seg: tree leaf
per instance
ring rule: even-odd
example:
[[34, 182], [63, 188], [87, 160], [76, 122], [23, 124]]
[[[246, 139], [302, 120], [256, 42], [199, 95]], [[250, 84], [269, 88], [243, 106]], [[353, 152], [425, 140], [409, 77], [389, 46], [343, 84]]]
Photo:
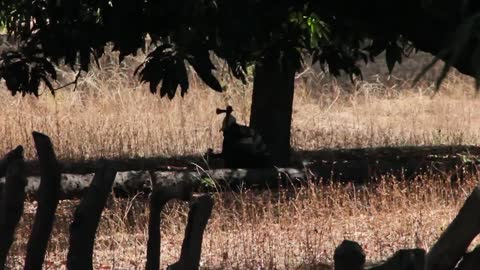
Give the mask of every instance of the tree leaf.
[[474, 51], [471, 57], [471, 64], [474, 70], [474, 73], [476, 88], [477, 93], [480, 89], [480, 46], [477, 46]]
[[216, 68], [213, 64], [210, 59], [208, 50], [198, 48], [190, 58], [186, 58], [195, 71], [205, 84], [206, 84], [212, 89], [218, 92], [222, 92], [223, 90], [221, 85], [217, 79], [211, 72]]
[[221, 85], [214, 75], [209, 70], [203, 69], [199, 66], [195, 64], [192, 64], [192, 66], [195, 70], [198, 75], [202, 80], [207, 85], [214, 90], [218, 92], [222, 92], [223, 90]]
[[175, 62], [175, 66], [176, 76], [178, 81], [181, 88], [181, 96], [183, 97], [186, 92], [187, 92], [189, 87], [189, 83], [188, 76], [184, 61], [182, 58], [177, 57], [176, 61]]
[[367, 50], [373, 58], [377, 56], [381, 53], [387, 48], [388, 42], [386, 39], [382, 38], [378, 38], [373, 40], [372, 45], [371, 44], [368, 48], [367, 46]]
[[401, 63], [402, 59], [402, 51], [400, 47], [395, 43], [391, 43], [387, 46], [386, 51], [386, 61], [389, 72], [391, 74], [395, 65], [396, 62]]
[[160, 91], [161, 97], [163, 97], [167, 94], [169, 99], [173, 99], [174, 95], [175, 97], [176, 90], [179, 84], [177, 79], [176, 72], [176, 68], [174, 64], [172, 59], [169, 59], [165, 64], [165, 76], [164, 76], [162, 85]]

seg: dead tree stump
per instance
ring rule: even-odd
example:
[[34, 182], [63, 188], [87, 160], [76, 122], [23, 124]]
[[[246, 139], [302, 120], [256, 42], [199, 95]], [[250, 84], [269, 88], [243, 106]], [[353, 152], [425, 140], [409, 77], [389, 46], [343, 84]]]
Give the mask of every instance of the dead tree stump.
[[344, 240], [334, 251], [334, 270], [363, 270], [364, 268], [366, 255], [363, 249], [357, 242], [348, 240]]
[[93, 253], [95, 237], [101, 215], [111, 190], [117, 172], [104, 160], [99, 160], [97, 168], [94, 177], [86, 193], [74, 213], [74, 219], [70, 226], [70, 231], [69, 250], [67, 258], [67, 269], [72, 270], [93, 270]]
[[214, 203], [213, 199], [208, 195], [202, 195], [193, 202], [190, 209], [188, 217], [188, 222], [186, 227], [184, 240], [182, 246], [180, 258], [176, 263], [168, 267], [169, 270], [194, 270], [199, 269], [203, 236], [204, 231], [211, 215]]
[[[146, 270], [158, 270], [160, 267], [161, 243], [161, 235], [160, 231], [161, 219], [161, 214], [162, 210], [169, 200], [178, 199], [186, 201], [190, 200], [193, 188], [192, 183], [182, 182], [179, 185], [166, 187], [153, 184], [154, 188], [150, 196], [150, 209], [148, 233], [149, 235], [147, 243], [147, 253]], [[156, 184], [157, 180], [155, 173], [151, 172], [152, 182]]]
[[450, 270], [454, 268], [465, 253], [468, 247], [473, 240], [480, 232], [480, 187], [476, 187], [466, 201], [453, 221], [443, 233], [427, 254], [427, 270]]
[[25, 164], [23, 156], [23, 146], [18, 146], [17, 148], [7, 154], [7, 158], [5, 159], [6, 175], [6, 182], [0, 202], [0, 270], [4, 270], [9, 250], [14, 240], [14, 232], [23, 213], [25, 196], [25, 187], [26, 183], [25, 168]]
[[374, 267], [368, 269], [370, 270], [425, 270], [425, 260], [426, 254], [425, 250], [421, 249], [404, 249], [398, 251], [390, 258], [384, 263]]
[[52, 229], [59, 198], [60, 190], [60, 179], [61, 181], [60, 167], [56, 158], [52, 143], [49, 137], [43, 134], [37, 132], [33, 132], [33, 137], [40, 164], [40, 168], [41, 180], [38, 192], [38, 205], [31, 233], [27, 246], [27, 252], [24, 269], [27, 270], [41, 270], [43, 264], [47, 246]]

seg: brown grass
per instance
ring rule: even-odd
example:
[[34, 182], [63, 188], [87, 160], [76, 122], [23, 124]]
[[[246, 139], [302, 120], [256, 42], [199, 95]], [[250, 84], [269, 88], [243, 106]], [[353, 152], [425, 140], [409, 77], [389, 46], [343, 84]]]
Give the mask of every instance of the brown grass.
[[[0, 106], [2, 110], [0, 117], [0, 152], [4, 152], [20, 143], [26, 146], [28, 159], [34, 157], [30, 132], [36, 130], [49, 134], [53, 139], [60, 158], [79, 159], [105, 157], [121, 157], [196, 154], [205, 152], [208, 147], [218, 149], [221, 144], [221, 134], [219, 130], [221, 118], [215, 115], [215, 108], [231, 104], [240, 122], [247, 123], [250, 106], [251, 85], [244, 86], [225, 75], [222, 80], [229, 88], [223, 95], [207, 89], [196, 80], [192, 79], [192, 88], [184, 99], [178, 97], [171, 101], [149, 93], [146, 87], [131, 79], [132, 70], [138, 63], [138, 59], [131, 59], [129, 66], [110, 64], [106, 59], [102, 71], [95, 71], [84, 76], [75, 92], [66, 89], [60, 90], [54, 99], [47, 91], [38, 99], [31, 97], [11, 97], [7, 91], [0, 91]], [[434, 74], [430, 74], [415, 87], [411, 87], [411, 80], [425, 61], [424, 56], [408, 62], [391, 77], [385, 76], [384, 62], [366, 69], [365, 80], [352, 84], [343, 79], [332, 79], [324, 75], [308, 71], [298, 79], [294, 105], [292, 146], [297, 149], [340, 148], [397, 145], [454, 144], [478, 144], [479, 138], [480, 118], [476, 111], [480, 104], [480, 100], [475, 97], [472, 81], [455, 73], [448, 77], [440, 93], [432, 98]], [[65, 80], [73, 79], [74, 73], [64, 73]]]
[[[439, 176], [426, 175], [407, 185], [386, 177], [367, 187], [344, 185], [306, 186], [291, 190], [215, 194], [216, 205], [205, 235], [202, 263], [203, 269], [322, 269], [321, 264], [331, 264], [334, 247], [346, 238], [358, 241], [365, 247], [369, 261], [383, 260], [399, 248], [428, 247], [451, 220], [478, 180], [473, 178], [454, 189]], [[3, 112], [0, 116], [0, 152], [5, 152], [18, 144], [26, 145], [27, 158], [34, 158], [30, 134], [35, 130], [51, 135], [60, 158], [79, 159], [105, 157], [120, 157], [198, 154], [210, 147], [219, 149], [222, 135], [218, 132], [221, 119], [214, 114], [215, 108], [232, 104], [240, 122], [248, 122], [251, 85], [242, 86], [225, 75], [222, 79], [229, 89], [222, 95], [208, 90], [194, 79], [190, 93], [185, 97], [169, 101], [150, 94], [145, 88], [129, 78], [134, 65], [112, 65], [105, 59], [103, 70], [90, 73], [82, 79], [77, 91], [61, 90], [54, 99], [46, 92], [38, 99], [31, 97], [12, 97], [5, 91], [0, 91], [0, 105]], [[298, 79], [295, 97], [292, 146], [297, 149], [338, 148], [406, 145], [479, 144], [480, 122], [476, 110], [480, 104], [474, 93], [472, 81], [456, 73], [450, 75], [437, 95], [433, 96], [433, 79], [436, 73], [430, 73], [417, 86], [411, 87], [412, 78], [428, 58], [424, 56], [409, 61], [391, 77], [386, 75], [384, 62], [371, 66], [365, 74], [366, 80], [351, 84], [342, 79], [332, 79], [308, 70]], [[103, 215], [96, 244], [95, 263], [98, 269], [140, 269], [144, 268], [148, 210], [143, 200], [112, 200]], [[183, 203], [171, 203], [164, 214], [162, 256], [163, 267], [173, 262], [179, 253], [187, 211]], [[68, 246], [68, 226], [77, 201], [63, 201], [60, 206], [45, 269], [62, 269]], [[36, 203], [28, 203], [9, 262], [15, 269], [20, 268]], [[65, 79], [72, 79], [74, 74], [64, 73]]]
[[[278, 192], [270, 191], [214, 194], [216, 205], [205, 234], [201, 264], [203, 269], [321, 269], [332, 262], [333, 250], [343, 239], [351, 239], [361, 243], [367, 254], [368, 261], [380, 261], [402, 248], [429, 247], [452, 220], [477, 181], [471, 178], [460, 187], [453, 188], [439, 177], [424, 176], [409, 184], [400, 183], [388, 178], [381, 179], [378, 183], [365, 187], [332, 184], [323, 186], [310, 185]], [[109, 207], [103, 214], [96, 243], [94, 262], [98, 269], [144, 269], [147, 236], [148, 210], [143, 200], [112, 200]], [[184, 203], [171, 202], [163, 213], [162, 238], [162, 270], [178, 258], [188, 209]], [[77, 201], [65, 201], [61, 204], [47, 258], [47, 269], [63, 269], [68, 248], [68, 226]], [[20, 236], [13, 248], [10, 262], [14, 269], [19, 269], [24, 256], [25, 244], [35, 209], [34, 203], [29, 205], [18, 232]]]

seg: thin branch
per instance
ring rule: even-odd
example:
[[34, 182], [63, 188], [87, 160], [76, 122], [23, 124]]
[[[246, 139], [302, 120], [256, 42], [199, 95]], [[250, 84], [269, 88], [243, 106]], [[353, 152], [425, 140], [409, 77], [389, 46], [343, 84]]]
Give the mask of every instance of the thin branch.
[[79, 79], [81, 75], [81, 70], [79, 70], [74, 80], [75, 81], [70, 82], [59, 87], [52, 90], [51, 92], [55, 92], [62, 89], [67, 87], [71, 85], [74, 85], [74, 89], [73, 90], [74, 92], [77, 88]]

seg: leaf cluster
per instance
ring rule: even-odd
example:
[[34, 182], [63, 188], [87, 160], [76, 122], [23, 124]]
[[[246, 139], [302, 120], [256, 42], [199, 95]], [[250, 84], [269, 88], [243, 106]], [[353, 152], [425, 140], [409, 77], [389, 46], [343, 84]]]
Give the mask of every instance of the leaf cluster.
[[[247, 67], [261, 62], [265, 57], [274, 57], [281, 67], [299, 69], [303, 63], [302, 55], [310, 54], [314, 62], [335, 76], [345, 73], [351, 76], [361, 76], [359, 61], [369, 62], [385, 50], [387, 67], [390, 72], [416, 49], [428, 51], [447, 62], [438, 83], [444, 79], [451, 66], [480, 79], [479, 18], [480, 4], [470, 0], [460, 1], [448, 0], [442, 1], [420, 0], [388, 1], [372, 1], [368, 7], [358, 1], [348, 0], [326, 1], [292, 0], [104, 0], [2, 0], [0, 4], [0, 27], [5, 27], [10, 35], [19, 39], [21, 45], [17, 49], [6, 51], [0, 56], [0, 77], [6, 81], [8, 89], [14, 94], [18, 92], [38, 95], [38, 87], [42, 81], [54, 93], [52, 82], [56, 77], [54, 65], [67, 65], [73, 70], [87, 71], [105, 52], [106, 46], [111, 45], [119, 54], [119, 61], [142, 50], [148, 37], [155, 49], [149, 53], [144, 62], [134, 73], [141, 81], [149, 84], [151, 92], [172, 98], [179, 92], [182, 97], [189, 89], [187, 70], [189, 65], [209, 87], [216, 91], [222, 91], [223, 87], [215, 75], [215, 67], [209, 57], [213, 54], [226, 61], [230, 73], [237, 79], [246, 82]], [[413, 17], [404, 16], [411, 11]], [[420, 26], [417, 21], [431, 27]]]

